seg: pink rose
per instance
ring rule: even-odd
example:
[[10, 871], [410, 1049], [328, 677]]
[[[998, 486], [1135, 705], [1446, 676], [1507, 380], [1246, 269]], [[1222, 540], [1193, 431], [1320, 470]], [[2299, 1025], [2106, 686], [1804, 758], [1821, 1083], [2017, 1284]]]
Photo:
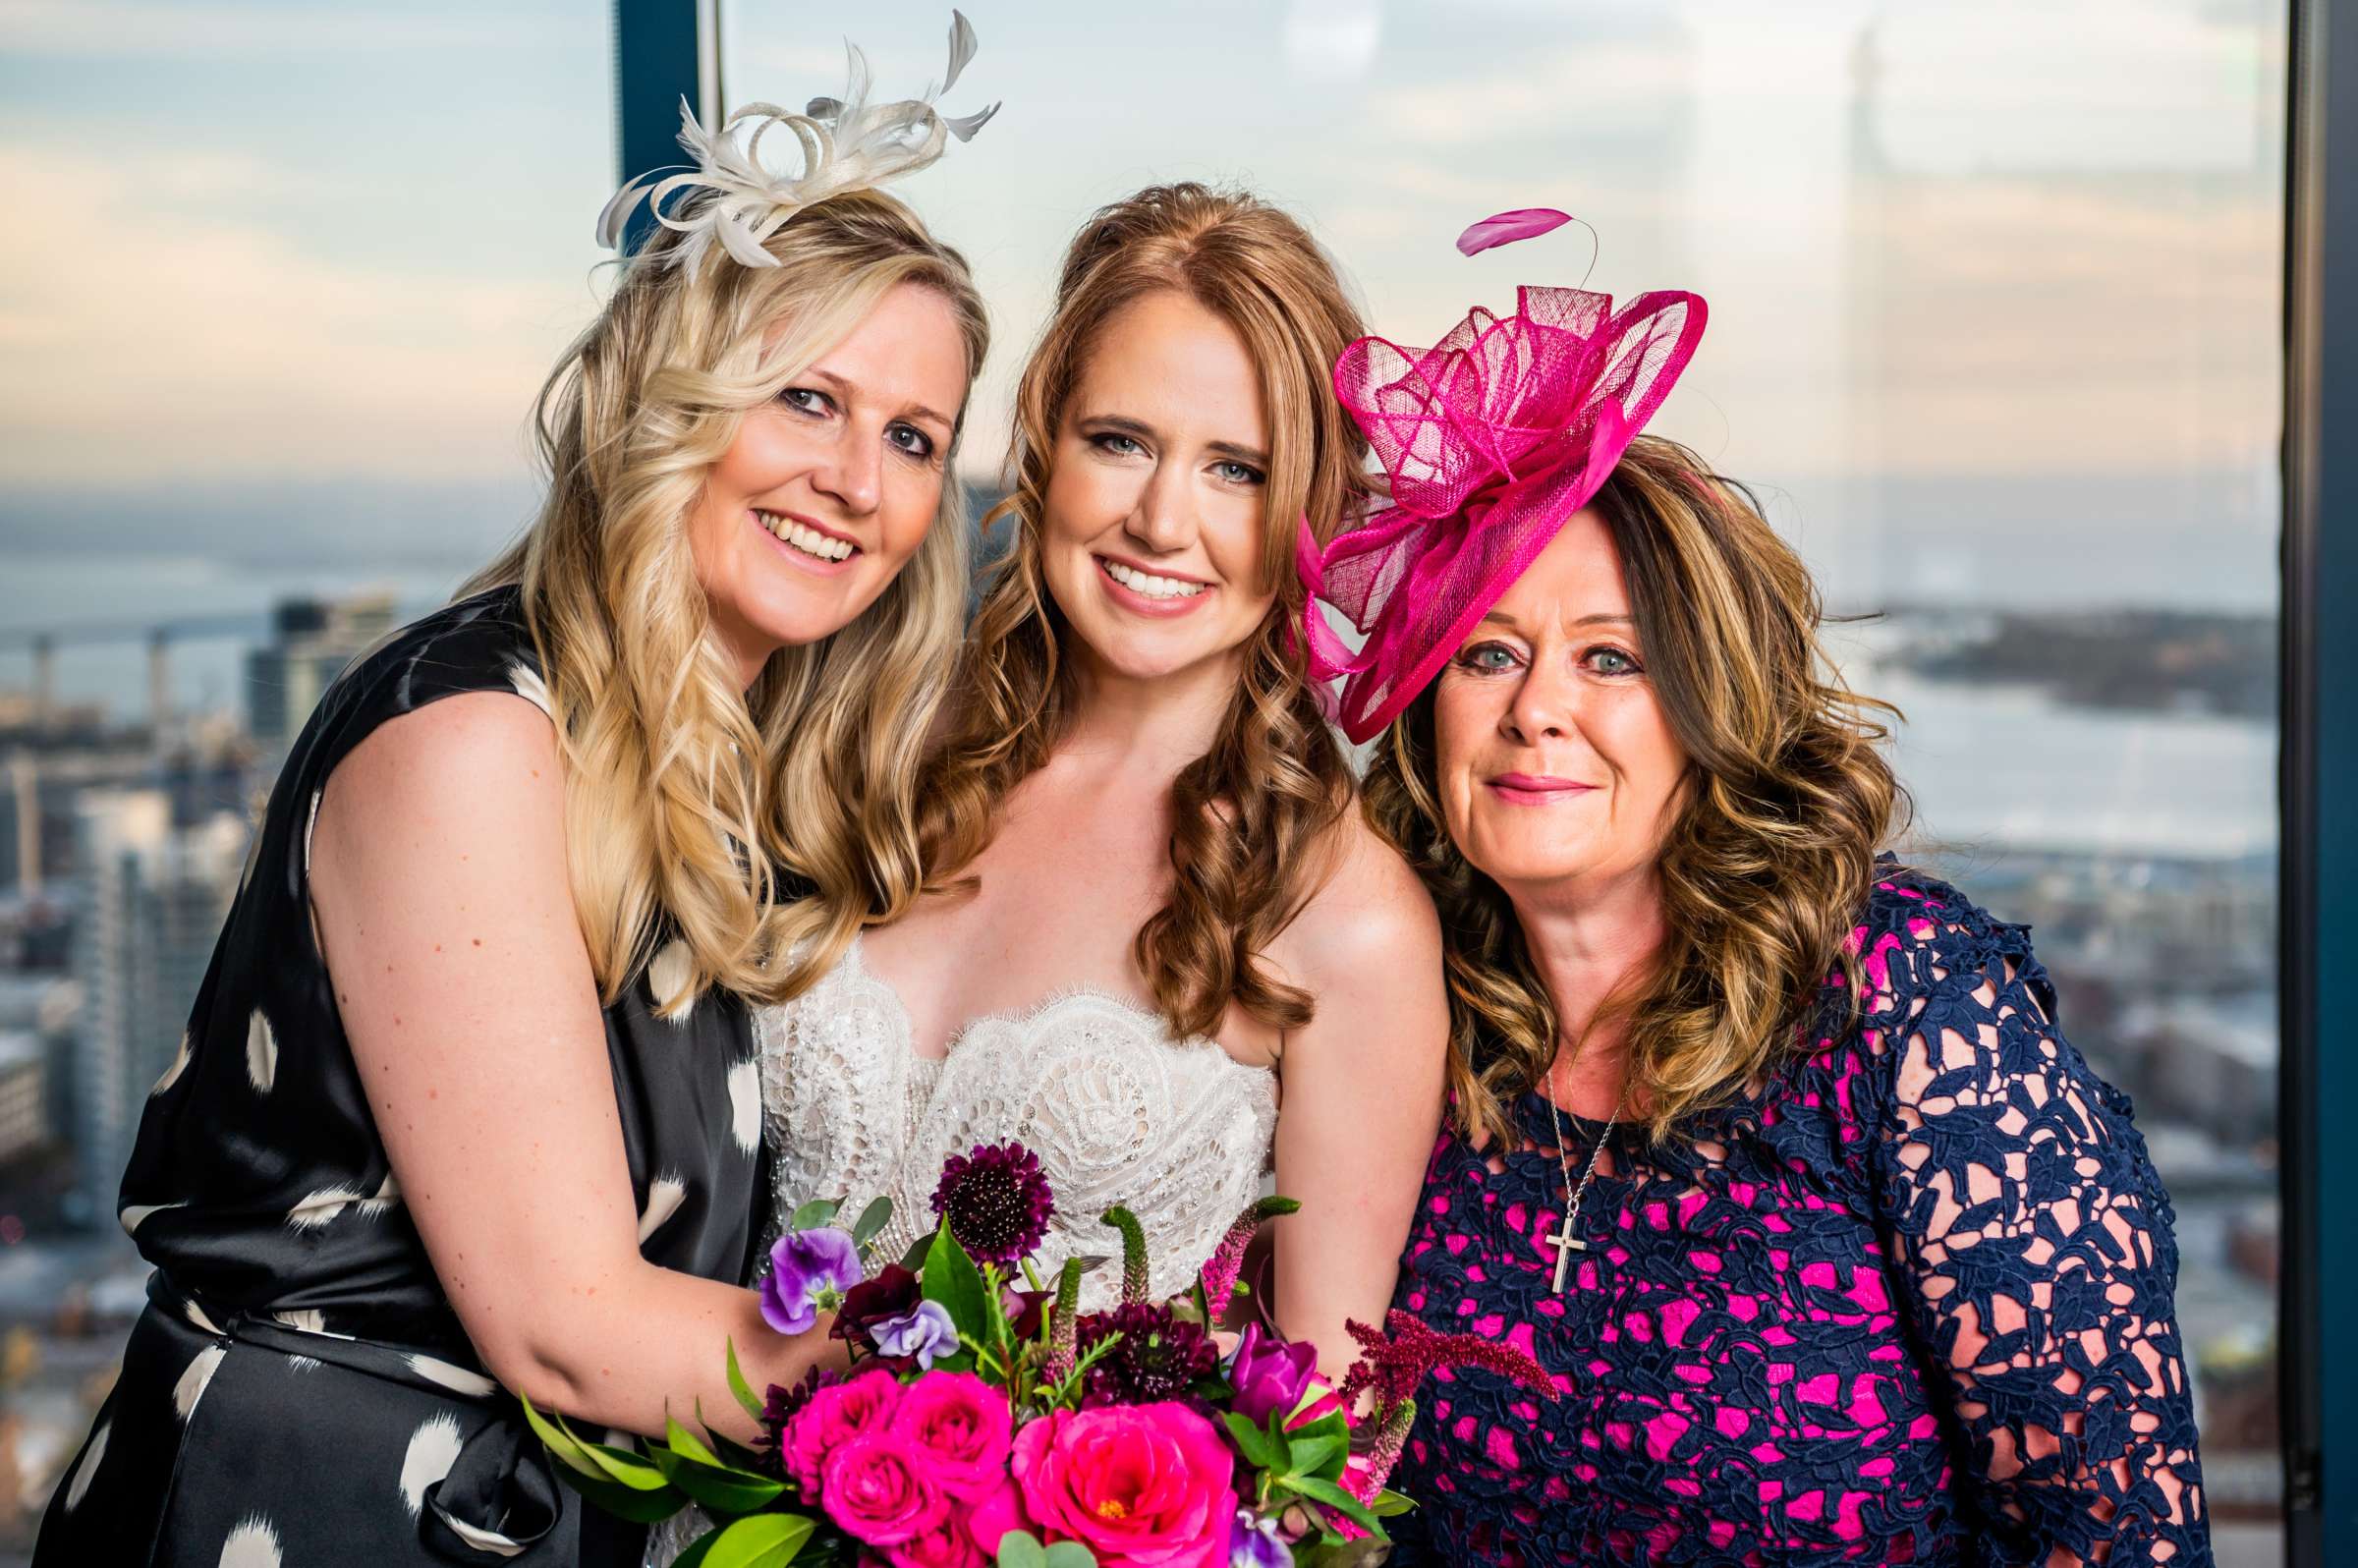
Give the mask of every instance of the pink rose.
[[1230, 1451], [1206, 1420], [1180, 1403], [1161, 1402], [1054, 1413], [1027, 1425], [1015, 1438], [1012, 1469], [1028, 1511], [1056, 1540], [1076, 1540], [1089, 1546], [1101, 1564], [1132, 1564], [1147, 1568], [1227, 1568], [1231, 1526], [1237, 1507]]
[[903, 1543], [884, 1548], [884, 1559], [890, 1568], [986, 1568], [990, 1560], [970, 1539], [968, 1528], [954, 1517], [946, 1517], [938, 1525]]
[[938, 1489], [958, 1501], [973, 1501], [1005, 1482], [1014, 1425], [1006, 1395], [971, 1373], [934, 1372], [906, 1386], [889, 1428]]
[[997, 1487], [970, 1507], [964, 1524], [976, 1547], [987, 1558], [995, 1558], [1000, 1540], [1008, 1532], [1016, 1530], [1036, 1531], [1036, 1523], [1024, 1510], [1021, 1491], [1012, 1479], [1002, 1479]]
[[835, 1385], [820, 1388], [792, 1420], [782, 1434], [781, 1459], [808, 1500], [817, 1500], [821, 1494], [824, 1461], [840, 1446], [863, 1432], [883, 1430], [898, 1405], [903, 1390], [891, 1372], [875, 1370]]
[[822, 1505], [827, 1515], [845, 1532], [869, 1545], [899, 1546], [938, 1528], [948, 1516], [948, 1502], [922, 1473], [900, 1441], [888, 1433], [872, 1432], [851, 1438], [828, 1453], [823, 1463]]

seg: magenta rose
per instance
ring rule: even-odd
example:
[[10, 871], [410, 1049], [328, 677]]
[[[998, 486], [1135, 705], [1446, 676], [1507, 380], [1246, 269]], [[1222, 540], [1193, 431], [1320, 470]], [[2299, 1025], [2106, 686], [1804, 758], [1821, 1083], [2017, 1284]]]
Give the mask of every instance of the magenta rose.
[[986, 1568], [991, 1558], [977, 1546], [970, 1537], [968, 1527], [952, 1515], [929, 1530], [905, 1542], [884, 1548], [883, 1555], [888, 1568]]
[[891, 1372], [876, 1370], [834, 1385], [819, 1388], [784, 1428], [779, 1455], [784, 1469], [797, 1482], [806, 1499], [816, 1500], [822, 1495], [824, 1463], [840, 1446], [865, 1433], [881, 1431], [887, 1426], [902, 1397], [901, 1386]]
[[926, 1478], [899, 1439], [888, 1433], [872, 1432], [851, 1438], [825, 1455], [820, 1502], [828, 1517], [852, 1537], [870, 1545], [890, 1546], [906, 1543], [938, 1528], [948, 1517], [948, 1502]]
[[965, 1527], [975, 1546], [986, 1558], [995, 1558], [1000, 1540], [1009, 1531], [1020, 1530], [1037, 1533], [1038, 1525], [1025, 1511], [1021, 1491], [1012, 1479], [1004, 1479], [994, 1490], [970, 1505], [965, 1520]]
[[1237, 1506], [1230, 1450], [1204, 1418], [1175, 1401], [1052, 1413], [1026, 1426], [1015, 1439], [1012, 1468], [1027, 1510], [1054, 1540], [1075, 1540], [1089, 1546], [1101, 1564], [1131, 1564], [1146, 1568], [1228, 1568], [1231, 1525]]
[[976, 1500], [1005, 1482], [1013, 1434], [1012, 1414], [1005, 1394], [972, 1373], [934, 1372], [906, 1386], [889, 1428], [939, 1490], [962, 1503]]

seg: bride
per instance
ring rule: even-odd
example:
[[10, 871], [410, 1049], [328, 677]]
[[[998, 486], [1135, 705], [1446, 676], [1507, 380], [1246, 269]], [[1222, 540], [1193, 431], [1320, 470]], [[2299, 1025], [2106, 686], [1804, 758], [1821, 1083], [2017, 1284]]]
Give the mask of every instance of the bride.
[[[813, 989], [757, 1017], [780, 1215], [813, 1197], [894, 1200], [884, 1258], [936, 1223], [927, 1204], [946, 1156], [1014, 1139], [1039, 1155], [1057, 1202], [1042, 1260], [1119, 1251], [1098, 1216], [1118, 1202], [1148, 1230], [1157, 1297], [1181, 1291], [1268, 1172], [1303, 1212], [1275, 1223], [1274, 1318], [1286, 1335], [1314, 1343], [1330, 1374], [1355, 1359], [1345, 1320], [1380, 1321], [1436, 1127], [1447, 1027], [1436, 918], [1416, 877], [1360, 823], [1345, 756], [1323, 720], [1291, 637], [1303, 594], [1291, 563], [1296, 520], [1307, 515], [1323, 538], [1364, 499], [1362, 444], [1326, 388], [1329, 366], [1362, 328], [1326, 255], [1293, 219], [1251, 196], [1183, 185], [1146, 190], [1094, 215], [1068, 250], [1052, 317], [1019, 384], [1012, 546], [985, 587], [942, 735], [920, 781], [921, 840], [929, 890], [905, 914], [860, 938]], [[1085, 1282], [1085, 1309], [1111, 1306], [1118, 1269]]]

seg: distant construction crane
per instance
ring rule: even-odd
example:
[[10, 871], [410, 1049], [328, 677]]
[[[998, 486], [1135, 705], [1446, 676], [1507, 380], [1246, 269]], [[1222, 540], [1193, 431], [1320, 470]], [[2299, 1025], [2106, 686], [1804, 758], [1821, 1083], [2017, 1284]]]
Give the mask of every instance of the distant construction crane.
[[31, 655], [33, 668], [32, 693], [36, 722], [47, 720], [56, 710], [56, 654], [61, 646], [145, 642], [148, 649], [149, 709], [153, 724], [163, 726], [172, 716], [169, 650], [172, 643], [238, 638], [251, 640], [267, 635], [272, 620], [268, 613], [245, 612], [175, 617], [164, 621], [96, 621], [42, 628], [0, 628], [0, 652], [27, 649]]

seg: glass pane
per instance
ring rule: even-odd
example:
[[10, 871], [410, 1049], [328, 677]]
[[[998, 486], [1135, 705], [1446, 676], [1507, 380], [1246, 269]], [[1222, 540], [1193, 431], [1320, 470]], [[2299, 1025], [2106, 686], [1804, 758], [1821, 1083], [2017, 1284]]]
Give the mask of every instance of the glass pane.
[[[1881, 612], [1841, 639], [1854, 682], [1908, 710], [1898, 757], [1921, 807], [1917, 847], [2003, 917], [2034, 923], [2074, 1040], [2140, 1107], [2140, 1121], [2177, 1204], [2183, 1324], [2195, 1367], [2221, 1563], [2279, 1561], [2275, 1396], [2275, 630], [2285, 15], [2275, 4], [2143, 0], [2056, 8], [2025, 0], [1609, 3], [1535, 0], [1415, 5], [1347, 0], [1104, 7], [1044, 0], [979, 14], [983, 46], [950, 107], [1007, 100], [999, 120], [910, 187], [927, 216], [973, 258], [995, 310], [998, 345], [969, 448], [979, 481], [992, 480], [1012, 377], [1041, 315], [1061, 247], [1086, 211], [1153, 179], [1241, 179], [1310, 219], [1358, 280], [1374, 323], [1398, 342], [1429, 343], [1476, 300], [1506, 306], [1517, 282], [1578, 282], [1591, 263], [1581, 230], [1466, 260], [1449, 244], [1463, 224], [1502, 207], [1559, 205], [1601, 236], [1595, 287], [1698, 289], [1712, 302], [1710, 335], [1658, 427], [1758, 485], [1842, 612]], [[723, 73], [733, 100], [832, 91], [852, 26], [887, 90], [914, 90], [941, 74], [941, 7], [889, 0], [847, 12], [725, 4]]]
[[22, 1561], [37, 1512], [104, 1389], [145, 1272], [115, 1219], [116, 1193], [141, 1104], [174, 1052], [245, 852], [249, 807], [268, 780], [272, 737], [302, 722], [321, 681], [387, 618], [435, 604], [524, 523], [537, 493], [523, 432], [539, 382], [595, 307], [593, 221], [613, 186], [613, 76], [607, 0], [383, 0], [340, 5], [77, 0], [12, 7], [0, 34], [0, 166], [13, 219], [0, 266], [0, 1563]]

